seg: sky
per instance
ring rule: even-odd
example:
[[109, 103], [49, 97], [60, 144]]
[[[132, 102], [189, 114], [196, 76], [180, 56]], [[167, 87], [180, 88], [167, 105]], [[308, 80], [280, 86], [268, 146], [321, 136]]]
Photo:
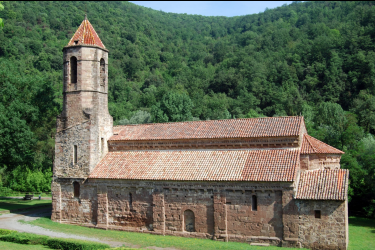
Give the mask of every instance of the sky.
[[283, 5], [284, 4], [290, 5], [293, 1], [129, 1], [138, 5], [151, 8], [155, 10], [161, 10], [165, 12], [195, 14], [207, 16], [225, 16], [229, 17], [236, 16], [252, 14], [256, 14], [262, 12], [267, 8], [272, 9]]

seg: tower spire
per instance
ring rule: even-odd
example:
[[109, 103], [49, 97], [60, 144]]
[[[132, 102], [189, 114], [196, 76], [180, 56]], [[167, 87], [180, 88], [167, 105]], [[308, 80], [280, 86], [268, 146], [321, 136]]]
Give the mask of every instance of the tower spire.
[[82, 45], [93, 45], [106, 49], [100, 38], [87, 18], [87, 13], [85, 13], [85, 17], [81, 24], [69, 42], [67, 46]]

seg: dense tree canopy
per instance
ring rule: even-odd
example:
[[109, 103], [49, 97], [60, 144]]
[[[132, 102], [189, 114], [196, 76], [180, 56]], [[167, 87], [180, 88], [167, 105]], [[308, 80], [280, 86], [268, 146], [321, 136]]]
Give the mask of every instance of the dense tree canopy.
[[116, 124], [216, 119], [269, 116], [304, 115], [309, 134], [346, 152], [342, 158], [342, 167], [350, 169], [350, 212], [374, 217], [375, 189], [374, 161], [375, 105], [375, 8], [373, 2], [297, 2], [257, 14], [229, 18], [167, 13], [142, 7], [126, 2], [5, 2], [0, 16], [6, 22], [0, 33], [0, 168], [6, 168], [0, 183], [17, 188], [16, 182], [20, 166], [32, 173], [41, 169], [45, 173], [51, 170], [54, 149], [55, 117], [61, 110], [62, 88], [62, 49], [68, 42], [83, 19], [86, 10], [90, 21], [109, 50], [109, 110]]

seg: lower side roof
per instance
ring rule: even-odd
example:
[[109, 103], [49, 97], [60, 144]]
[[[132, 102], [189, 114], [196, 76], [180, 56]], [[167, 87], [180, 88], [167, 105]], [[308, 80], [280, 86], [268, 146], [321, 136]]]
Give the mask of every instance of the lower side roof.
[[299, 150], [293, 149], [274, 149], [272, 150], [188, 150], [180, 151], [174, 150], [170, 151], [164, 150], [156, 151], [137, 151], [109, 152], [95, 168], [89, 178], [106, 179], [125, 179], [148, 180], [199, 181], [266, 181], [289, 182], [294, 181], [299, 160]]
[[347, 190], [349, 174], [349, 170], [343, 169], [327, 169], [323, 170], [319, 170], [307, 171], [301, 173], [297, 191], [295, 199], [321, 200], [345, 200], [347, 196]]

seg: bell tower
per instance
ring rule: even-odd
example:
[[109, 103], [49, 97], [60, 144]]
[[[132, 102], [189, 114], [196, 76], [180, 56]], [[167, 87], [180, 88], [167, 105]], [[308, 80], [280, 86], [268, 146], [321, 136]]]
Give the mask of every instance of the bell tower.
[[67, 45], [63, 49], [63, 111], [57, 118], [57, 127], [55, 147], [54, 177], [75, 178], [86, 178], [104, 155], [108, 152], [107, 141], [112, 134], [113, 120], [108, 111], [108, 51], [102, 42], [85, 15], [85, 18]]

